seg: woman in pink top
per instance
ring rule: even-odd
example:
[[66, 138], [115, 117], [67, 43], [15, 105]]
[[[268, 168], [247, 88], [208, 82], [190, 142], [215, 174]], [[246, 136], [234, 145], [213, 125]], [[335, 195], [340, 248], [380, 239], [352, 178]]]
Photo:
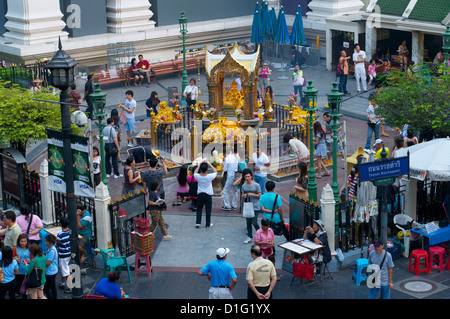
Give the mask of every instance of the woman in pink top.
[[[270, 227], [270, 221], [266, 218], [261, 219], [261, 226], [256, 232], [254, 236], [254, 243], [260, 246], [262, 253], [262, 257], [268, 259], [275, 265], [275, 249], [274, 242], [275, 236], [273, 231]], [[277, 275], [277, 281], [279, 278]]]
[[264, 101], [266, 89], [269, 85], [269, 77], [271, 74], [271, 72], [268, 66], [268, 62], [264, 62], [261, 68], [259, 69], [258, 74], [259, 79], [258, 80], [258, 88], [262, 89], [261, 90], [262, 96], [261, 96]]
[[373, 59], [370, 61], [370, 65], [368, 67], [368, 74], [370, 79], [368, 83], [368, 85], [371, 85], [372, 81], [376, 78], [376, 63], [375, 59]]
[[32, 214], [31, 209], [29, 205], [24, 203], [25, 204], [21, 204], [20, 209], [21, 215], [16, 218], [16, 222], [19, 226], [24, 234], [28, 234], [29, 244], [35, 243], [39, 245], [40, 241], [41, 241], [39, 233], [43, 228], [43, 224], [39, 216]]
[[187, 169], [187, 165], [182, 165], [184, 166], [181, 166], [178, 174], [177, 175], [177, 180], [178, 184], [177, 191], [177, 201], [172, 205], [177, 206], [178, 206], [185, 202], [189, 197], [189, 187]]

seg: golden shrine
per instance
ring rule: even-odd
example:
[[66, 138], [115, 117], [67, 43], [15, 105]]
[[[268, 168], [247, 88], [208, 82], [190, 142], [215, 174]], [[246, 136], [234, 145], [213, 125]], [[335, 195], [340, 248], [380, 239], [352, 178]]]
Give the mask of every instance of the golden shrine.
[[[209, 95], [209, 107], [217, 109], [216, 116], [235, 116], [236, 109], [242, 109], [245, 121], [254, 119], [254, 112], [258, 110], [257, 98], [257, 73], [259, 65], [259, 45], [256, 52], [251, 54], [246, 54], [241, 50], [236, 42], [232, 50], [226, 52], [226, 54], [215, 54], [206, 50], [205, 70]], [[230, 74], [240, 80], [241, 90], [238, 89], [236, 80], [232, 81], [230, 89], [224, 87], [225, 74]]]

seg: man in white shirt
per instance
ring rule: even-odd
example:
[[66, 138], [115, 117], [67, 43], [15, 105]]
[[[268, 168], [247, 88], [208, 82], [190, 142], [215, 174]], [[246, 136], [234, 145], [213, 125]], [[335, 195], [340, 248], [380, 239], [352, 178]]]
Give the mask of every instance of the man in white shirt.
[[255, 173], [254, 180], [260, 185], [261, 189], [261, 194], [265, 194], [265, 186], [267, 179], [267, 171], [269, 170], [270, 162], [270, 161], [267, 155], [261, 151], [259, 147], [257, 147], [255, 152], [254, 152], [252, 157], [253, 161], [253, 168]]
[[[222, 198], [223, 196], [224, 206], [220, 208], [227, 211], [237, 209], [237, 201], [238, 197], [237, 186], [233, 186], [234, 179], [236, 174], [238, 170], [238, 161], [236, 157], [232, 152], [225, 157], [223, 168], [223, 172], [227, 172], [227, 178], [223, 189], [223, 193]], [[232, 203], [230, 206], [230, 190], [232, 193]]]
[[297, 155], [299, 162], [305, 162], [309, 160], [310, 153], [306, 145], [298, 139], [294, 138], [288, 133], [288, 134], [284, 135], [283, 138], [283, 143], [287, 143], [289, 146], [287, 150], [282, 153], [282, 155], [284, 155], [291, 151], [292, 151], [297, 154]]
[[[136, 102], [133, 97], [134, 94], [132, 90], [127, 90], [125, 94], [126, 94], [126, 100], [125, 105], [120, 105], [120, 108], [124, 110], [126, 115], [126, 124], [124, 125], [127, 136], [130, 137], [130, 135], [136, 133], [135, 122], [135, 118]], [[128, 146], [131, 147], [133, 146], [132, 143], [129, 143]]]
[[355, 44], [355, 51], [353, 54], [353, 61], [355, 65], [355, 69], [354, 73], [356, 81], [356, 87], [359, 94], [361, 92], [360, 81], [361, 80], [363, 90], [367, 92], [366, 74], [365, 63], [366, 57], [366, 53], [360, 49], [360, 45], [359, 44]]
[[[203, 206], [205, 206], [206, 227], [210, 227], [214, 225], [210, 221], [211, 217], [212, 199], [213, 192], [212, 181], [216, 178], [217, 174], [217, 170], [207, 161], [202, 163], [195, 169], [194, 174], [194, 179], [198, 181], [197, 198], [197, 205], [196, 222], [195, 227], [199, 228], [201, 223]], [[207, 174], [208, 166], [212, 168], [213, 173]]]

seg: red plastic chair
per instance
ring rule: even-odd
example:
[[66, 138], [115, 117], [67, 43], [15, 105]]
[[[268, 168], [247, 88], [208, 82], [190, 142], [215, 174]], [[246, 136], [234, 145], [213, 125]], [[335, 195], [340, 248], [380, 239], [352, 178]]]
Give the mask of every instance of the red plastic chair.
[[108, 299], [104, 297], [103, 296], [95, 295], [86, 295], [85, 294], [84, 299]]

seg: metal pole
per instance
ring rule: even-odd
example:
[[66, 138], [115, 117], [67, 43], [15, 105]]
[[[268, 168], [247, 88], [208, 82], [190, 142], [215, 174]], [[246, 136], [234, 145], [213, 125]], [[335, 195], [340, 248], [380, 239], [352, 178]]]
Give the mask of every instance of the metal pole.
[[309, 115], [310, 148], [310, 163], [308, 171], [308, 186], [307, 186], [309, 198], [310, 202], [312, 200], [315, 204], [317, 201], [317, 188], [316, 173], [314, 167], [314, 138], [313, 127], [314, 117], [313, 112], [315, 112], [311, 110], [310, 112], [309, 110], [310, 116]]
[[334, 118], [333, 131], [333, 180], [331, 186], [331, 187], [333, 191], [335, 202], [338, 203], [339, 201], [339, 185], [337, 179], [337, 138], [336, 134], [337, 134], [338, 125], [336, 121], [336, 118]]
[[[77, 266], [80, 267], [80, 258], [78, 234], [78, 223], [76, 199], [74, 193], [74, 185], [73, 164], [70, 133], [72, 133], [70, 113], [70, 108], [68, 103], [68, 95], [67, 90], [63, 90], [60, 94], [61, 108], [61, 118], [63, 138], [63, 157], [65, 165], [64, 167], [64, 171], [66, 186], [66, 191], [67, 211], [69, 222], [69, 227], [71, 231], [70, 237], [71, 249], [72, 254], [75, 255], [74, 259]], [[83, 291], [81, 287], [81, 277], [80, 280], [80, 287], [73, 287], [72, 292], [72, 297], [78, 299], [83, 297]]]

